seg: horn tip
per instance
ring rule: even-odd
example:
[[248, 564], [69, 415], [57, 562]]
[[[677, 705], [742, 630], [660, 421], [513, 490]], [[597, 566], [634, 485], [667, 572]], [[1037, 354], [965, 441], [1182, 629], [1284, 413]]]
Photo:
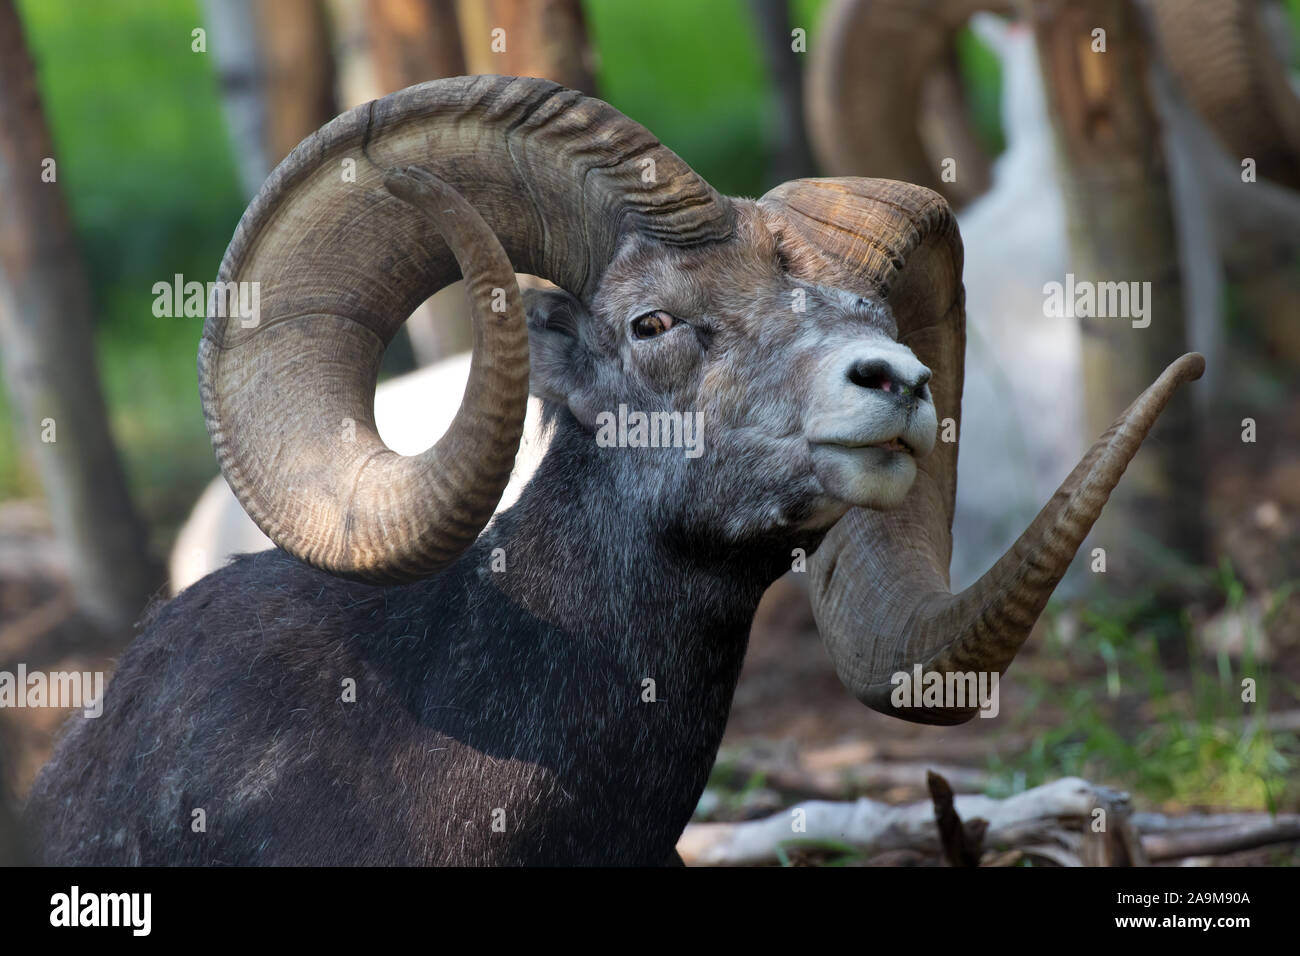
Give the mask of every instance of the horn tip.
[[1203, 355], [1197, 352], [1188, 352], [1181, 356], [1170, 365], [1167, 371], [1172, 373], [1184, 382], [1194, 381], [1200, 379], [1206, 370], [1206, 361]]
[[445, 194], [448, 187], [444, 180], [427, 170], [417, 166], [400, 166], [386, 169], [384, 176], [384, 186], [389, 193], [399, 199], [412, 204], [421, 196], [439, 196]]

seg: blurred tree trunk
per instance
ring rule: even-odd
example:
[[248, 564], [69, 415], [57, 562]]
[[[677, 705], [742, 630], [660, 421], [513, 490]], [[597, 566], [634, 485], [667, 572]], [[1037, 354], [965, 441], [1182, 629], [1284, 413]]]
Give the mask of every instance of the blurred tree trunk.
[[271, 171], [302, 139], [336, 116], [334, 64], [324, 0], [204, 0], [205, 19], [210, 35], [208, 45], [217, 73], [223, 107], [244, 194], [252, 198]]
[[[1159, 127], [1153, 111], [1146, 33], [1131, 0], [1078, 0], [1067, 5], [1053, 0], [1037, 0], [1032, 9], [1046, 90], [1062, 163], [1062, 180], [1070, 226], [1071, 263], [1076, 282], [1150, 282], [1149, 326], [1137, 329], [1127, 318], [1082, 318], [1085, 401], [1089, 431], [1096, 436], [1188, 345], [1170, 189]], [[1169, 548], [1191, 563], [1202, 559], [1204, 542], [1202, 482], [1193, 399], [1186, 393], [1176, 397], [1162, 416], [1154, 438], [1132, 464], [1091, 536], [1092, 546], [1106, 548], [1108, 582], [1129, 593], [1148, 583], [1141, 579], [1158, 565], [1158, 550]], [[1093, 48], [1104, 40], [1104, 53]]]
[[751, 6], [768, 72], [775, 104], [774, 114], [775, 138], [769, 172], [772, 185], [814, 174], [814, 163], [807, 138], [804, 111], [803, 58], [806, 54], [794, 50], [788, 0], [751, 0]]
[[207, 48], [214, 62], [224, 112], [243, 193], [248, 198], [254, 196], [268, 175], [274, 164], [268, 149], [268, 120], [263, 65], [257, 35], [257, 19], [252, 0], [203, 0], [204, 18], [208, 33]]
[[[543, 77], [591, 94], [596, 89], [586, 27], [578, 0], [479, 0], [457, 4], [456, 0], [366, 0], [365, 4], [332, 0], [341, 101], [348, 108], [417, 83], [448, 76], [483, 73], [511, 74]], [[472, 331], [463, 289], [458, 285], [445, 289], [420, 306], [405, 324], [416, 360], [424, 366], [471, 348]], [[496, 28], [506, 31], [494, 37]]]
[[13, 0], [0, 0], [0, 197], [0, 343], [4, 372], [23, 434], [39, 468], [51, 518], [67, 558], [79, 608], [96, 624], [119, 634], [138, 617], [164, 576], [148, 551], [145, 530], [134, 509], [109, 427], [95, 361], [91, 294], [69, 216], [57, 178], [53, 146], [40, 103], [34, 71]]
[[336, 67], [337, 99], [341, 108], [346, 110], [379, 97], [393, 90], [384, 90], [379, 83], [368, 8], [353, 0], [328, 0], [333, 30], [333, 50]]
[[[335, 29], [335, 55], [338, 68], [340, 101], [346, 109], [421, 82], [467, 73], [454, 0], [366, 0], [365, 4], [344, 0], [331, 0]], [[463, 292], [457, 287], [440, 292], [415, 310], [404, 326], [417, 364], [428, 365], [472, 347], [472, 329]]]
[[369, 20], [377, 79], [385, 94], [428, 80], [465, 74], [466, 70], [454, 0], [368, 0]]
[[8, 742], [3, 732], [6, 728], [0, 723], [0, 867], [26, 866], [31, 864], [20, 825], [16, 801], [13, 797], [13, 784], [8, 769], [11, 764], [7, 747]]
[[580, 0], [457, 0], [467, 70], [473, 74], [501, 74], [540, 77], [592, 95], [596, 93], [594, 58]]
[[466, 70], [454, 0], [366, 0], [362, 4], [350, 0], [329, 0], [335, 31], [334, 55], [338, 66], [339, 99], [344, 108], [350, 108], [415, 84], [439, 78], [462, 75]]
[[259, 34], [267, 116], [266, 151], [272, 167], [280, 162], [298, 143], [337, 115], [333, 53], [323, 0], [256, 0], [255, 13]]

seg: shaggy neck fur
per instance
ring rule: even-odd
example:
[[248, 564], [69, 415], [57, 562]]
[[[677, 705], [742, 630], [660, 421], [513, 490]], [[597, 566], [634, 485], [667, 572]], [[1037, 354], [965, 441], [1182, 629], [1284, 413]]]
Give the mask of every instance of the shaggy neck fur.
[[[649, 470], [630, 456], [671, 450], [600, 448], [565, 411], [545, 460], [515, 507], [502, 514], [451, 569], [418, 584], [385, 589], [334, 578], [276, 551], [247, 556], [200, 581], [160, 609], [124, 657], [108, 689], [101, 719], [75, 719], [31, 791], [29, 820], [46, 862], [56, 864], [661, 864], [666, 862], [705, 785], [723, 731], [754, 611], [766, 585], [788, 567], [790, 547], [816, 545], [782, 536], [720, 548], [709, 528], [717, 504], [689, 494], [657, 495], [628, 477]], [[194, 828], [196, 808], [204, 811], [204, 829]]]
[[[564, 411], [547, 455], [517, 505], [502, 515], [450, 573], [428, 583], [419, 603], [438, 612], [451, 635], [427, 642], [428, 669], [440, 689], [438, 707], [474, 694], [459, 723], [438, 718], [445, 730], [471, 747], [485, 747], [498, 758], [529, 763], [555, 775], [556, 823], [529, 829], [531, 839], [543, 834], [543, 846], [523, 853], [531, 861], [651, 863], [666, 859], [701, 794], [724, 730], [754, 611], [765, 588], [789, 566], [791, 542], [774, 538], [720, 552], [708, 528], [691, 529], [695, 514], [680, 502], [648, 499], [629, 476], [646, 472], [630, 455], [681, 455], [681, 450], [594, 448], [591, 437]], [[454, 609], [456, 595], [493, 595]]]

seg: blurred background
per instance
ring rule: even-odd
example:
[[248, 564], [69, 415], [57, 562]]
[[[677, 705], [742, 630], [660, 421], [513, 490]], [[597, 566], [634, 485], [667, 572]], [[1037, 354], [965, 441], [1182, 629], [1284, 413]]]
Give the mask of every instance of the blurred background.
[[[1000, 717], [955, 728], [917, 727], [870, 713], [841, 689], [820, 647], [799, 574], [778, 581], [761, 607], [724, 751], [699, 819], [742, 819], [772, 812], [802, 796], [922, 799], [926, 768], [939, 767], [956, 790], [1004, 796], [1070, 774], [1120, 790], [1148, 811], [1300, 813], [1300, 84], [1300, 0], [1084, 0], [1078, 3], [879, 0], [485, 0], [116, 0], [0, 0], [0, 532], [0, 668], [110, 669], [146, 605], [260, 541], [220, 482], [200, 411], [194, 365], [203, 317], [156, 315], [156, 283], [212, 280], [236, 224], [257, 187], [293, 145], [342, 110], [419, 81], [468, 72], [538, 74], [595, 94], [647, 127], [723, 194], [753, 196], [799, 175], [873, 175], [919, 182], [943, 192], [958, 211], [965, 247], [969, 332], [952, 584], [967, 585], [1016, 537], [1091, 441], [1173, 357], [1193, 347], [1207, 354], [1209, 373], [1175, 405], [1138, 459], [1026, 650], [1003, 682]], [[462, 375], [443, 363], [469, 345], [455, 289], [422, 308], [386, 358], [385, 382], [411, 384], [390, 416], [419, 415], [435, 401], [455, 403]], [[1146, 282], [1151, 323], [1048, 315], [1046, 285], [1076, 280]], [[0, 711], [10, 789], [21, 796], [47, 754], [64, 710]], [[1297, 863], [1296, 837], [1189, 857], [1202, 862]], [[861, 861], [851, 848], [823, 848], [810, 859]]]

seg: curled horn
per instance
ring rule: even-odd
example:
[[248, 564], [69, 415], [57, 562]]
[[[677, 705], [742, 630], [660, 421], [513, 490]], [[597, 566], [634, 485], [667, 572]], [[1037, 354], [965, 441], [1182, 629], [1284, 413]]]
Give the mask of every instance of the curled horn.
[[[815, 618], [841, 681], [871, 708], [917, 722], [948, 724], [971, 718], [977, 707], [894, 708], [892, 675], [919, 666], [933, 672], [1006, 671], [1131, 459], [1178, 385], [1201, 376], [1205, 360], [1189, 353], [1176, 360], [1101, 437], [1009, 551], [979, 580], [957, 595], [948, 590], [958, 442], [941, 442], [919, 463], [916, 482], [901, 506], [889, 513], [855, 509], [838, 522], [816, 552], [810, 567]], [[818, 276], [820, 281], [882, 296], [892, 307], [900, 337], [932, 371], [930, 384], [940, 422], [950, 418], [959, 427], [965, 340], [961, 242], [948, 203], [928, 189], [899, 182], [866, 179], [798, 180], [771, 191], [760, 202], [794, 271]]]
[[955, 35], [977, 11], [1012, 13], [1013, 0], [833, 0], [824, 15], [809, 59], [805, 104], [810, 142], [822, 171], [831, 176], [867, 176], [904, 180], [944, 192], [955, 201], [972, 199], [987, 186], [988, 160], [959, 102], [952, 102], [938, 112], [938, 132], [960, 156], [962, 183], [941, 183], [937, 158], [930, 157], [918, 117], [929, 117], [927, 94], [937, 92], [926, 85], [940, 80], [950, 100], [957, 87], [953, 66]]
[[[536, 273], [584, 300], [592, 294], [619, 241], [633, 231], [672, 245], [728, 238], [735, 222], [731, 206], [647, 131], [606, 104], [544, 80], [480, 75], [435, 81], [404, 90], [345, 113], [300, 144], [273, 174], [245, 213], [223, 260], [218, 281], [257, 284], [260, 314], [251, 319], [211, 307], [199, 349], [200, 389], [206, 423], [224, 476], [247, 512], [275, 544], [316, 567], [344, 576], [384, 583], [413, 580], [441, 570], [472, 542], [489, 518], [509, 475], [525, 414], [528, 372], [527, 336], [514, 272]], [[463, 275], [469, 288], [476, 333], [471, 375], [460, 410], [446, 437], [422, 455], [402, 457], [385, 447], [374, 426], [373, 397], [380, 359], [388, 343], [419, 302]]]
[[1153, 0], [1150, 6], [1161, 47], [1188, 100], [1234, 157], [1254, 157], [1261, 175], [1289, 188], [1300, 188], [1300, 97], [1290, 83], [1285, 63], [1275, 53], [1259, 0]]

